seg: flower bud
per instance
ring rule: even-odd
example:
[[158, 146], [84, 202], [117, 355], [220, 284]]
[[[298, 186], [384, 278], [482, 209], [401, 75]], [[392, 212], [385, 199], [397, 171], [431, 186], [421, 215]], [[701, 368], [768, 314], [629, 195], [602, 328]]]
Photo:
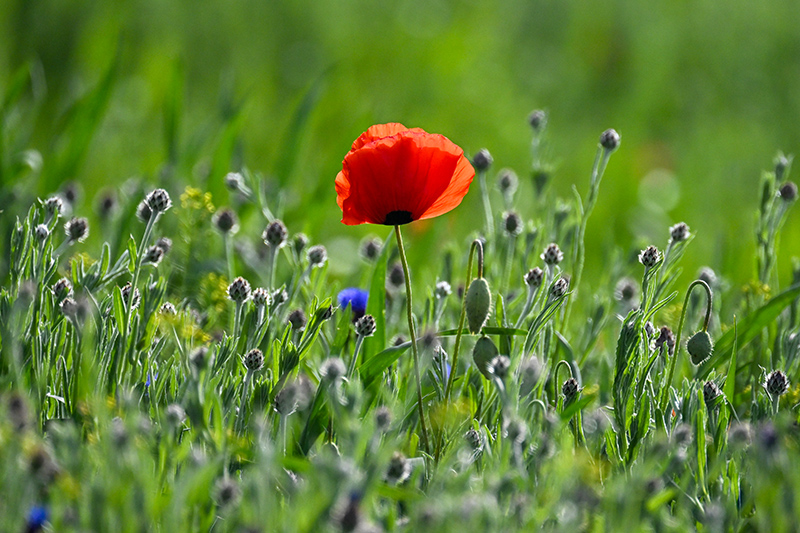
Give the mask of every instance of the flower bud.
[[550, 290], [550, 297], [555, 300], [560, 298], [564, 296], [567, 292], [569, 288], [569, 280], [565, 277], [561, 277], [555, 281]]
[[264, 242], [271, 247], [278, 248], [284, 245], [288, 235], [288, 230], [281, 220], [275, 220], [267, 226], [262, 235]]
[[601, 134], [600, 140], [600, 144], [604, 149], [608, 151], [612, 151], [616, 150], [619, 146], [621, 138], [619, 134], [613, 129], [608, 129]]
[[168, 210], [172, 204], [170, 197], [166, 190], [158, 188], [152, 191], [146, 196], [145, 201], [152, 212], [162, 213]]
[[435, 287], [434, 294], [437, 299], [441, 299], [445, 298], [451, 294], [452, 294], [452, 289], [450, 284], [446, 281], [442, 280], [442, 281], [437, 282]]
[[529, 114], [528, 118], [528, 122], [531, 127], [535, 133], [539, 133], [545, 129], [547, 122], [547, 113], [543, 110], [534, 110]]
[[559, 247], [556, 243], [551, 243], [546, 247], [544, 251], [540, 256], [546, 265], [556, 265], [560, 263], [563, 259], [563, 254]]
[[509, 368], [511, 363], [509, 357], [502, 355], [498, 355], [492, 359], [489, 363], [488, 367], [490, 372], [495, 376], [502, 380], [504, 380], [508, 373]]
[[787, 202], [792, 202], [797, 198], [798, 190], [797, 185], [792, 182], [785, 182], [779, 189], [779, 194], [781, 199]]
[[36, 239], [40, 244], [45, 242], [50, 235], [50, 231], [47, 225], [43, 224], [38, 224], [34, 231], [34, 235]]
[[303, 233], [298, 233], [294, 235], [292, 240], [292, 244], [295, 251], [298, 255], [306, 248], [309, 243], [309, 238]]
[[224, 181], [227, 188], [232, 191], [237, 191], [241, 190], [244, 183], [244, 179], [241, 173], [235, 172], [230, 172], [224, 177]]
[[478, 151], [473, 157], [472, 163], [476, 171], [481, 172], [486, 171], [490, 167], [494, 160], [488, 150], [484, 148]]
[[770, 396], [774, 398], [778, 397], [786, 393], [789, 389], [790, 384], [786, 375], [781, 370], [775, 370], [768, 375], [765, 385], [767, 391]]
[[170, 302], [164, 302], [161, 306], [159, 310], [160, 313], [164, 315], [176, 315], [177, 311], [174, 305]]
[[224, 234], [235, 234], [238, 230], [238, 219], [235, 212], [232, 209], [224, 208], [217, 211], [212, 218], [212, 222], [217, 230]]
[[524, 277], [524, 281], [532, 290], [536, 290], [540, 287], [543, 280], [544, 273], [542, 269], [538, 267], [535, 267], [527, 272]]
[[512, 211], [504, 214], [503, 220], [505, 232], [510, 236], [516, 236], [520, 234], [523, 228], [523, 224], [521, 219], [519, 215]]
[[53, 196], [44, 201], [44, 205], [45, 213], [47, 214], [48, 218], [52, 218], [54, 216], [58, 216], [62, 214], [64, 209], [63, 200], [58, 196]]
[[684, 241], [688, 239], [690, 235], [689, 226], [683, 222], [674, 225], [669, 228], [671, 240], [674, 242], [679, 242]]
[[326, 248], [322, 245], [316, 245], [308, 249], [307, 256], [310, 265], [313, 267], [320, 267], [324, 265], [327, 260], [327, 252]]
[[471, 282], [467, 292], [465, 306], [469, 332], [475, 334], [479, 333], [486, 322], [490, 312], [491, 306], [491, 294], [488, 283], [485, 278], [476, 278]]
[[706, 405], [709, 410], [714, 409], [716, 406], [717, 399], [722, 395], [722, 393], [717, 384], [713, 381], [706, 381], [703, 387], [703, 393], [704, 401]]
[[392, 414], [389, 408], [385, 406], [381, 406], [376, 408], [374, 412], [374, 417], [376, 428], [380, 431], [384, 432], [388, 430], [392, 422]]
[[562, 386], [562, 393], [564, 396], [564, 408], [570, 405], [579, 397], [580, 389], [578, 383], [576, 379], [571, 377], [564, 382]]
[[89, 229], [88, 220], [83, 217], [74, 217], [66, 222], [64, 228], [69, 241], [70, 243], [78, 242], [82, 242], [89, 236]]
[[167, 237], [161, 237], [156, 241], [155, 246], [161, 248], [165, 256], [171, 250], [172, 246], [172, 240]]
[[307, 317], [302, 309], [295, 309], [288, 314], [287, 321], [293, 330], [299, 331], [303, 329], [306, 325], [307, 321]]
[[344, 377], [347, 371], [345, 364], [339, 357], [331, 357], [322, 362], [320, 369], [320, 374], [322, 378], [329, 383], [333, 383]]
[[367, 314], [356, 320], [355, 325], [356, 334], [361, 337], [370, 337], [375, 333], [376, 329], [376, 325], [375, 318], [371, 314]]
[[132, 310], [138, 308], [141, 298], [139, 289], [137, 288], [132, 289], [132, 285], [129, 281], [121, 290], [122, 299], [126, 306], [130, 301], [130, 306]]
[[498, 174], [497, 183], [498, 188], [503, 195], [510, 198], [516, 191], [518, 187], [518, 178], [512, 169], [504, 169]]
[[651, 245], [644, 250], [642, 250], [639, 256], [639, 262], [646, 268], [652, 268], [660, 261], [661, 255], [659, 251], [656, 247]]
[[53, 286], [52, 290], [55, 297], [57, 303], [59, 303], [64, 300], [64, 299], [73, 295], [73, 290], [71, 282], [66, 278], [60, 278]]
[[700, 364], [710, 357], [713, 351], [713, 342], [709, 334], [705, 331], [699, 331], [692, 336], [687, 343], [686, 348], [691, 357], [692, 363], [696, 365]]
[[269, 305], [271, 300], [271, 296], [267, 290], [263, 288], [258, 288], [252, 291], [252, 299], [254, 304], [258, 307], [263, 307]]
[[525, 397], [529, 395], [537, 384], [541, 376], [542, 368], [542, 364], [536, 356], [532, 356], [520, 363], [520, 388], [519, 393], [521, 397]]
[[361, 242], [360, 249], [360, 255], [369, 262], [376, 260], [381, 250], [382, 243], [379, 239], [372, 237], [367, 237]]
[[139, 220], [143, 222], [147, 222], [152, 215], [152, 211], [148, 204], [146, 200], [142, 200], [137, 206], [136, 215]]
[[498, 354], [498, 349], [490, 338], [486, 336], [482, 336], [475, 344], [472, 355], [477, 368], [487, 379], [491, 379], [493, 374], [490, 368], [490, 363]]
[[143, 257], [143, 262], [146, 264], [150, 264], [156, 266], [160, 263], [164, 255], [163, 249], [157, 246], [151, 246], [147, 248]]
[[244, 357], [243, 363], [247, 370], [251, 372], [257, 372], [261, 370], [263, 366], [264, 362], [264, 357], [262, 351], [256, 348], [254, 348], [248, 352]]
[[250, 297], [250, 285], [248, 281], [241, 277], [237, 277], [228, 287], [228, 292], [229, 298], [237, 304], [245, 302]]
[[388, 281], [391, 288], [398, 289], [404, 285], [405, 281], [405, 277], [401, 263], [394, 263], [390, 269], [388, 275]]

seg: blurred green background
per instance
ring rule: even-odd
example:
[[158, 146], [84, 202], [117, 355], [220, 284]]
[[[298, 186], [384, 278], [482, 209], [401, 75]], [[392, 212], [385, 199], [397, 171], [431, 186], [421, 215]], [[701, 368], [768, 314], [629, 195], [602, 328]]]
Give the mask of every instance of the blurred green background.
[[[587, 233], [588, 255], [585, 280], [597, 283], [613, 244], [629, 251], [652, 243], [664, 248], [668, 226], [683, 219], [698, 234], [685, 259], [688, 273], [707, 263], [738, 284], [751, 278], [753, 270], [753, 223], [760, 177], [780, 149], [790, 155], [800, 148], [800, 4], [796, 1], [558, 1], [330, 0], [191, 2], [155, 0], [4, 0], [0, 5], [0, 87], [5, 93], [18, 69], [26, 64], [34, 74], [19, 101], [5, 110], [4, 151], [10, 161], [30, 147], [42, 153], [42, 165], [15, 185], [17, 197], [48, 194], [69, 180], [81, 183], [87, 213], [98, 191], [139, 175], [178, 194], [183, 181], [213, 191], [215, 204], [230, 203], [221, 176], [244, 167], [275, 179], [284, 195], [284, 217], [291, 231], [305, 231], [329, 247], [333, 269], [343, 273], [355, 267], [351, 255], [362, 236], [383, 228], [341, 226], [332, 182], [353, 139], [372, 123], [396, 121], [446, 135], [471, 154], [485, 146], [495, 158], [491, 181], [501, 167], [512, 167], [521, 177], [519, 209], [524, 217], [533, 219], [528, 112], [539, 107], [549, 112], [547, 142], [555, 167], [553, 182], [561, 197], [570, 198], [573, 183], [584, 195], [599, 133], [610, 126], [621, 132], [622, 145], [609, 164]], [[410, 242], [411, 261], [423, 264], [428, 248], [440, 239], [468, 235], [481, 227], [481, 207], [476, 185], [458, 210], [425, 226]], [[781, 281], [790, 281], [789, 255], [800, 255], [800, 229], [792, 213], [782, 241]], [[26, 206], [6, 201], [4, 218]]]

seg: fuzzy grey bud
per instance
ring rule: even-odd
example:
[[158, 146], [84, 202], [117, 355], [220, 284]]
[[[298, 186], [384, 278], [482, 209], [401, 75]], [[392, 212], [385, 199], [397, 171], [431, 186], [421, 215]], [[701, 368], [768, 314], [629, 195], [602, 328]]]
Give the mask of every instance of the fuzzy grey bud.
[[442, 281], [437, 282], [435, 287], [434, 294], [437, 299], [441, 299], [445, 298], [451, 294], [452, 294], [452, 289], [450, 284], [446, 281], [442, 280]]
[[347, 371], [345, 364], [339, 357], [332, 357], [324, 360], [320, 368], [320, 374], [327, 382], [331, 383], [335, 382], [344, 377]]
[[545, 129], [547, 122], [547, 113], [543, 110], [534, 110], [529, 114], [528, 118], [528, 122], [531, 127], [535, 133], [539, 133]]
[[171, 207], [172, 203], [168, 192], [164, 189], [159, 188], [152, 191], [146, 196], [145, 201], [152, 212], [159, 213], [165, 212]]
[[535, 267], [527, 272], [524, 277], [524, 282], [533, 290], [538, 289], [541, 285], [543, 280], [544, 274], [543, 270], [539, 267]]
[[789, 389], [790, 384], [786, 375], [781, 370], [775, 370], [768, 375], [765, 385], [766, 389], [770, 396], [774, 398], [785, 394]]
[[284, 245], [288, 235], [288, 230], [281, 220], [275, 220], [267, 226], [262, 235], [264, 242], [271, 247], [278, 248]]
[[489, 363], [488, 367], [490, 372], [497, 377], [502, 380], [507, 376], [509, 368], [511, 363], [509, 357], [502, 355], [498, 355], [493, 358]]
[[792, 202], [797, 198], [798, 190], [797, 185], [792, 182], [786, 182], [780, 186], [779, 190], [779, 194], [781, 199], [787, 202]]
[[704, 401], [708, 409], [713, 409], [716, 405], [717, 398], [719, 398], [722, 394], [721, 390], [720, 390], [718, 385], [713, 381], [706, 381], [703, 387], [703, 393]]
[[64, 229], [69, 241], [72, 243], [77, 242], [82, 242], [89, 236], [89, 229], [88, 220], [83, 217], [74, 217], [65, 223]]
[[552, 286], [550, 291], [550, 295], [552, 299], [557, 299], [563, 297], [567, 292], [569, 288], [569, 282], [567, 278], [562, 277], [556, 280]]
[[288, 314], [287, 321], [290, 324], [292, 329], [297, 331], [301, 330], [306, 326], [307, 320], [306, 315], [302, 309], [295, 309]]
[[57, 302], [59, 303], [68, 297], [71, 297], [73, 293], [72, 283], [66, 278], [60, 278], [53, 286], [53, 293]]
[[257, 372], [261, 370], [263, 366], [264, 362], [264, 357], [262, 351], [256, 348], [254, 348], [248, 352], [244, 357], [243, 362], [246, 369], [250, 372]]
[[613, 129], [608, 129], [602, 133], [599, 143], [604, 149], [608, 151], [612, 151], [616, 150], [619, 146], [621, 138], [619, 134]]
[[476, 171], [480, 172], [485, 171], [490, 167], [494, 160], [488, 150], [484, 148], [480, 150], [473, 156], [472, 163]]
[[504, 214], [503, 219], [505, 232], [510, 236], [517, 236], [522, 232], [523, 226], [522, 220], [518, 214], [512, 211]]
[[159, 310], [160, 313], [164, 315], [176, 315], [177, 311], [174, 305], [170, 302], [164, 302], [161, 306]]
[[368, 237], [362, 241], [360, 248], [360, 253], [363, 258], [370, 262], [376, 260], [381, 251], [382, 243], [378, 238]]
[[660, 261], [661, 255], [659, 251], [656, 247], [651, 245], [649, 246], [639, 254], [639, 262], [646, 268], [652, 268]]
[[40, 224], [35, 227], [34, 234], [36, 239], [40, 244], [45, 242], [50, 235], [50, 231], [47, 225], [43, 224]]
[[546, 265], [556, 265], [560, 263], [563, 259], [563, 254], [559, 247], [556, 243], [551, 243], [546, 247], [544, 251], [540, 256]]
[[248, 281], [241, 277], [237, 277], [228, 287], [228, 295], [231, 300], [237, 303], [243, 303], [250, 297], [250, 285]]
[[361, 337], [370, 337], [375, 333], [376, 329], [376, 325], [375, 318], [371, 314], [366, 314], [356, 320], [355, 325], [356, 334]]
[[518, 177], [514, 171], [510, 169], [504, 169], [498, 174], [497, 183], [498, 188], [503, 195], [510, 198], [516, 191], [518, 187]]
[[238, 230], [238, 218], [233, 210], [226, 208], [224, 208], [217, 211], [212, 218], [212, 222], [216, 229], [223, 234], [235, 234]]
[[142, 200], [137, 206], [136, 215], [139, 220], [143, 222], [147, 222], [151, 217], [153, 212], [149, 206], [146, 200]]
[[129, 281], [121, 290], [122, 299], [125, 304], [130, 306], [132, 310], [137, 309], [140, 303], [140, 292], [138, 288], [132, 290], [132, 286]]
[[324, 265], [327, 260], [327, 252], [326, 248], [322, 245], [316, 245], [308, 249], [307, 256], [310, 265], [313, 267], [320, 267]]
[[580, 388], [576, 379], [571, 377], [564, 382], [562, 386], [562, 393], [564, 396], [564, 405], [565, 407], [573, 403], [577, 398], [580, 392]]
[[267, 290], [263, 288], [258, 288], [252, 291], [252, 300], [254, 304], [258, 307], [263, 307], [269, 305], [271, 300], [271, 296]]
[[689, 227], [686, 223], [682, 222], [674, 225], [669, 228], [671, 240], [674, 242], [679, 242], [687, 240], [691, 234]]

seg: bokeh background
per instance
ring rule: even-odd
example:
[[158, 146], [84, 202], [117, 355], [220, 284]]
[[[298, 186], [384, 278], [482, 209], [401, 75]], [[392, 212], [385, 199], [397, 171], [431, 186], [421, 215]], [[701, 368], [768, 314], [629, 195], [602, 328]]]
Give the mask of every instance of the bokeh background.
[[[738, 285], [753, 277], [753, 228], [761, 171], [771, 168], [777, 152], [800, 153], [800, 3], [793, 0], [750, 1], [508, 0], [408, 0], [176, 1], [154, 0], [1, 0], [0, 5], [0, 87], [5, 94], [23, 65], [33, 73], [13, 107], [4, 108], [4, 165], [16, 164], [37, 149], [42, 161], [27, 161], [34, 170], [4, 175], [4, 218], [20, 212], [27, 204], [10, 200], [51, 193], [70, 180], [81, 184], [87, 213], [98, 193], [138, 175], [177, 194], [181, 182], [210, 190], [217, 205], [230, 202], [222, 183], [223, 173], [244, 167], [274, 179], [275, 200], [292, 232], [304, 231], [328, 246], [333, 270], [347, 277], [359, 239], [381, 228], [341, 226], [332, 182], [351, 141], [372, 123], [394, 121], [445, 134], [471, 154], [485, 146], [495, 158], [490, 181], [503, 166], [514, 169], [521, 178], [519, 211], [534, 219], [528, 113], [537, 107], [548, 111], [547, 148], [554, 166], [553, 183], [560, 195], [570, 199], [573, 184], [584, 195], [599, 133], [611, 126], [620, 132], [623, 144], [610, 162], [588, 230], [586, 282], [597, 283], [613, 248], [626, 253], [652, 243], [664, 248], [668, 225], [685, 220], [697, 235], [685, 258], [687, 275], [708, 264]], [[443, 238], [464, 238], [481, 227], [480, 200], [476, 185], [458, 211], [417, 228], [408, 253], [424, 272], [427, 252]], [[780, 275], [784, 286], [792, 277], [788, 256], [800, 254], [800, 228], [793, 213], [782, 238]]]

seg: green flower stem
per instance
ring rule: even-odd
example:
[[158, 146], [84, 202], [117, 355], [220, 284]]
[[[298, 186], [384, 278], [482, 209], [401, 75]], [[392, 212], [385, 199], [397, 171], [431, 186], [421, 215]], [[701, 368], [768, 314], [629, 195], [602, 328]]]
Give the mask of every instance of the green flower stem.
[[357, 335], [352, 359], [351, 359], [347, 375], [348, 379], [352, 379], [352, 378], [355, 373], [358, 357], [365, 337], [361, 335]]
[[399, 225], [395, 225], [395, 233], [399, 254], [403, 268], [405, 285], [407, 296], [407, 315], [409, 331], [414, 362], [414, 370], [417, 387], [418, 405], [423, 448], [425, 452], [429, 452], [429, 439], [425, 419], [424, 412], [420, 368], [420, 363], [412, 312], [412, 292], [408, 265]]
[[486, 182], [486, 171], [479, 171], [478, 173], [479, 183], [486, 221], [486, 239], [493, 239], [495, 233], [493, 215], [490, 203], [489, 192]]
[[703, 327], [703, 331], [707, 331], [712, 311], [712, 292], [707, 283], [701, 280], [696, 280], [692, 282], [687, 290], [683, 306], [677, 334], [674, 353], [668, 364], [667, 377], [661, 392], [661, 399], [660, 403], [662, 412], [666, 412], [666, 408], [668, 400], [668, 392], [670, 388], [674, 374], [677, 358], [680, 351], [681, 336], [689, 299], [692, 291], [695, 286], [700, 285], [704, 288], [707, 294], [707, 309]]
[[228, 275], [229, 282], [232, 282], [234, 278], [234, 274], [233, 245], [231, 236], [226, 233], [223, 234], [223, 238], [225, 250]]

